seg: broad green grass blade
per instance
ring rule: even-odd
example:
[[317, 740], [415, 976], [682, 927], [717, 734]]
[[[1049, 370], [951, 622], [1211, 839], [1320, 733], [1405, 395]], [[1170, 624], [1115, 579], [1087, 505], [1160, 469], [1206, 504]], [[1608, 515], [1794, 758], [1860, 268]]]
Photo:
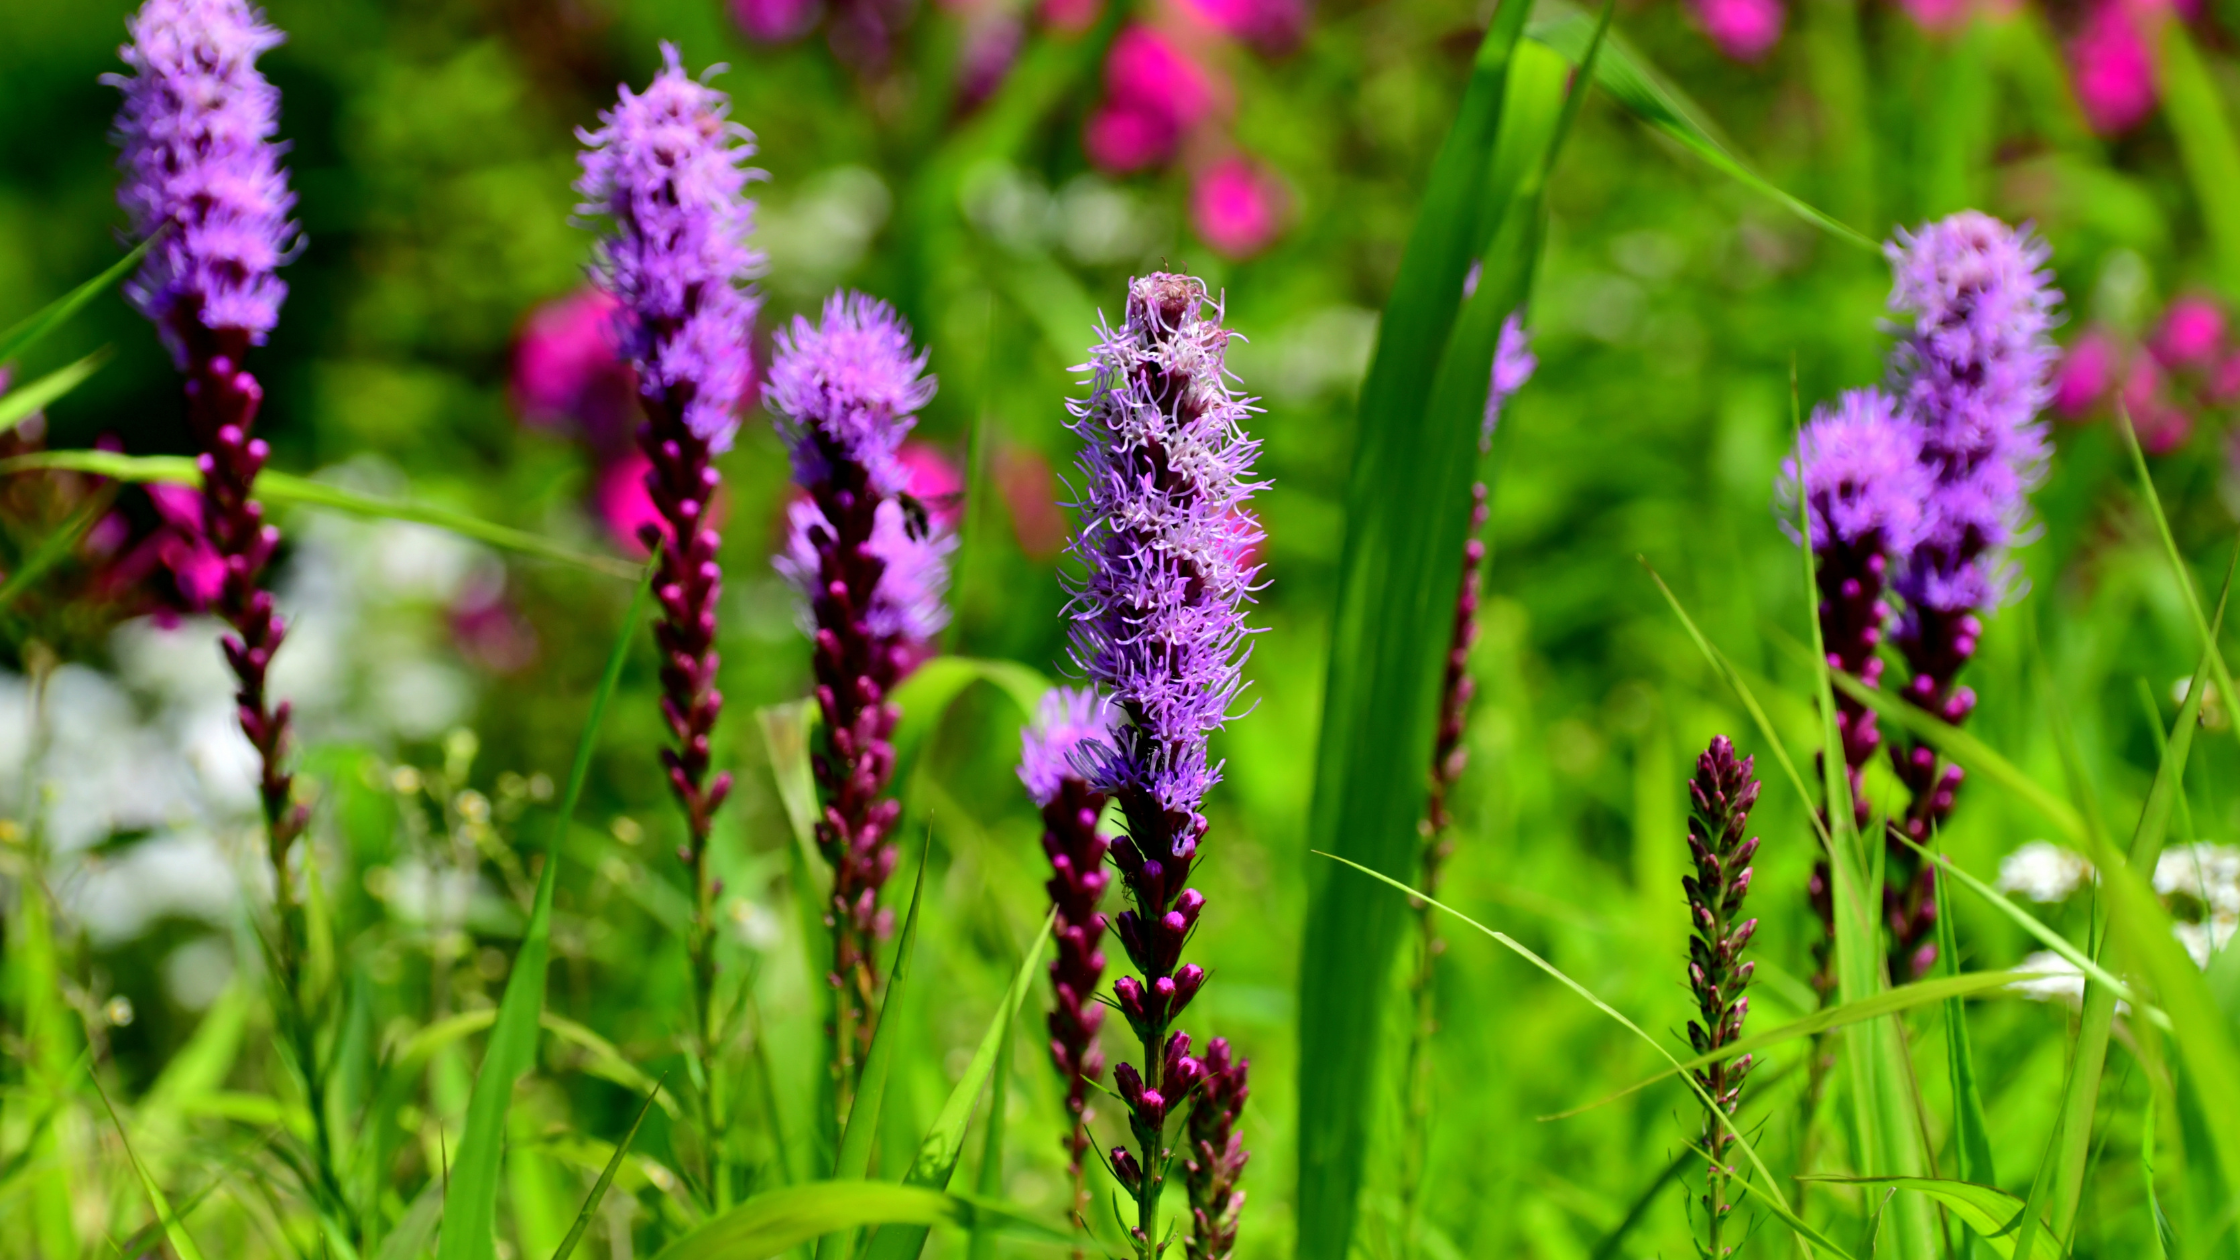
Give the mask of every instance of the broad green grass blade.
[[2183, 23], [2165, 23], [2161, 46], [2162, 114], [2174, 136], [2205, 227], [2214, 248], [2218, 286], [2227, 297], [2240, 296], [2240, 141], [2236, 141], [2223, 94]]
[[460, 1145], [448, 1174], [438, 1260], [490, 1260], [495, 1254], [495, 1224], [506, 1116], [518, 1078], [532, 1065], [544, 996], [554, 897], [564, 841], [586, 780], [603, 714], [617, 686], [648, 597], [654, 569], [649, 563], [629, 605], [590, 707], [545, 851], [532, 913], [505, 987], [491, 1035], [471, 1092]]
[[756, 1195], [733, 1209], [702, 1224], [658, 1253], [655, 1260], [765, 1260], [814, 1237], [841, 1236], [861, 1226], [887, 1224], [944, 1225], [967, 1230], [984, 1227], [996, 1233], [1031, 1241], [1062, 1245], [1071, 1242], [1071, 1235], [1031, 1220], [1013, 1211], [962, 1196], [914, 1186], [858, 1180], [841, 1180], [793, 1186]]
[[[1012, 1022], [1032, 985], [1053, 928], [1056, 913], [1053, 909], [1044, 922], [970, 1062], [922, 1140], [911, 1165], [902, 1179], [904, 1184], [946, 1191], [961, 1157], [967, 1128], [980, 1094], [1009, 1040]], [[913, 1260], [922, 1253], [929, 1231], [924, 1225], [906, 1224], [884, 1227], [874, 1235], [864, 1253], [866, 1260]], [[990, 1116], [991, 1129], [1000, 1127], [997, 1116]]]
[[[1002, 1038], [993, 1076], [987, 1124], [985, 1128], [981, 1160], [975, 1183], [975, 1193], [981, 1201], [994, 1201], [1002, 1196], [1004, 1176], [1004, 1157], [1009, 1089], [1016, 1037], [1008, 1034]], [[996, 1237], [993, 1228], [976, 1223], [970, 1236], [966, 1260], [993, 1260]]]
[[[1725, 145], [1705, 121], [1701, 110], [1627, 43], [1614, 35], [1602, 52], [1594, 74], [1598, 84], [1641, 121], [1691, 151], [1727, 176], [1780, 204], [1796, 216], [1847, 243], [1875, 252], [1880, 246], [1859, 232], [1761, 177]], [[1534, 25], [1529, 36], [1564, 55], [1574, 64], [1581, 63], [1592, 39], [1595, 22], [1581, 12]]]
[[[1316, 851], [1318, 855], [1336, 861], [1396, 890], [1427, 903], [1503, 945], [1563, 985], [1644, 1041], [1677, 1070], [1681, 1062], [1661, 1043], [1633, 1021], [1531, 949], [1502, 932], [1410, 887], [1406, 884], [1337, 855]], [[1705, 1105], [1707, 1114], [1716, 1114], [1766, 1185], [1753, 1190], [1786, 1225], [1809, 1243], [1826, 1247], [1838, 1257], [1849, 1260], [1848, 1254], [1798, 1217], [1776, 1189], [1770, 1189], [1775, 1183], [1745, 1132], [1722, 1110], [1712, 1107], [1709, 1096], [1695, 1078], [1682, 1073], [1682, 1078]], [[1739, 1177], [1734, 1180], [1747, 1186], [1748, 1179]]]
[[[1985, 1185], [1996, 1185], [1995, 1161], [1967, 1024], [1965, 998], [1955, 993], [1942, 1002], [1949, 1086], [1952, 1094], [1952, 1139], [1960, 1180]], [[1959, 977], [1957, 936], [1944, 880], [1936, 883], [1940, 980]]]
[[1780, 1027], [1737, 1040], [1715, 1053], [1685, 1060], [1582, 1106], [1539, 1117], [1543, 1121], [1568, 1119], [1612, 1103], [1684, 1071], [1691, 1071], [1719, 1060], [1760, 1051], [1801, 1038], [1939, 1002], [1956, 1001], [1972, 995], [1995, 992], [2032, 974], [2014, 970], [1945, 976], [1896, 989], [1887, 989], [1860, 1001], [1829, 1007]]
[[[682, 1113], [673, 1092], [629, 1062], [612, 1042], [580, 1024], [547, 1010], [538, 1019], [543, 1030], [587, 1053], [583, 1071], [637, 1093], [653, 1093], [662, 1109], [673, 1117]], [[389, 1078], [411, 1078], [423, 1071], [434, 1052], [492, 1027], [499, 1012], [487, 1008], [463, 1012], [431, 1023], [397, 1044], [384, 1075]]]
[[0, 365], [12, 361], [70, 318], [102, 292], [119, 281], [134, 268], [161, 234], [159, 230], [101, 273], [0, 334]]
[[[2151, 474], [2126, 409], [2118, 402], [2118, 426], [2122, 433], [2166, 558], [2169, 562], [2197, 632], [2202, 638], [2220, 695], [2229, 698], [2239, 696], [2219, 647], [2217, 634], [2210, 624], [2191, 573], [2178, 549]], [[2228, 573], [2226, 584], [2229, 589], [2231, 578]]]
[[[821, 872], [824, 864], [816, 849], [815, 826], [820, 814], [812, 762], [811, 742], [816, 716], [814, 701], [806, 699], [757, 710], [757, 720], [765, 741], [779, 797], [806, 869]], [[825, 898], [822, 887], [815, 890], [814, 909], [821, 915]], [[932, 668], [946, 658], [936, 658], [923, 668]]]
[[[2096, 1107], [2117, 998], [2104, 986], [2087, 986], [2074, 1054], [2074, 1068], [2063, 1103], [2059, 1152], [2052, 1185], [2051, 1216], [2056, 1239], [2070, 1239], [2083, 1194]], [[2134, 834], [2128, 859], [2132, 869], [2153, 872], [2162, 852], [2175, 800], [2183, 791], [2183, 777], [2207, 684], [2216, 631], [2220, 629], [2225, 607], [2221, 596], [2216, 619], [2184, 702], [2162, 753], [2158, 770]], [[2225, 594], [2228, 598], [2232, 576], [2228, 571]]]
[[[640, 576], [641, 567], [625, 560], [581, 552], [535, 534], [485, 521], [471, 515], [430, 505], [389, 500], [267, 469], [256, 478], [256, 496], [264, 502], [327, 509], [367, 519], [396, 520], [432, 526], [504, 550], [633, 580]], [[200, 477], [191, 458], [176, 456], [135, 456], [95, 450], [63, 450], [37, 453], [0, 461], [0, 473], [39, 469], [61, 469], [84, 472], [129, 482], [166, 482], [200, 486]]]
[[625, 1160], [646, 1117], [653, 1108], [660, 1091], [658, 1082], [654, 1089], [648, 1091], [629, 1128], [615, 1147], [613, 1154], [601, 1172], [576, 1219], [554, 1253], [552, 1260], [568, 1260], [588, 1228], [598, 1208]]
[[67, 366], [51, 372], [37, 380], [0, 396], [0, 432], [9, 431], [31, 416], [39, 412], [80, 385], [104, 364], [112, 353], [107, 346]]
[[1986, 1244], [2002, 1260], [2057, 1260], [2062, 1251], [2045, 1233], [2039, 1233], [2036, 1242], [2026, 1244], [2019, 1235], [2026, 1205], [2014, 1196], [1993, 1187], [1958, 1180], [1917, 1177], [1850, 1177], [1810, 1176], [1804, 1180], [1851, 1185], [1884, 1185], [1921, 1194], [1936, 1202]]
[[[944, 656], [926, 662], [893, 691], [892, 700], [903, 711], [893, 736], [898, 767], [907, 766], [923, 747], [952, 704], [974, 683], [987, 682], [1008, 697], [1024, 716], [1031, 716], [1050, 682], [1041, 672], [1015, 661]], [[903, 781], [905, 771], [897, 769], [896, 780]]]
[[2142, 1191], [2149, 1216], [2153, 1247], [2150, 1254], [2157, 1260], [2167, 1260], [2170, 1242], [2165, 1237], [2167, 1224], [2156, 1186], [2155, 1155], [2158, 1092], [2150, 1086], [2142, 1111], [2140, 1145], [2140, 1164]]
[[180, 1260], [202, 1260], [201, 1253], [180, 1219], [174, 1212], [164, 1191], [139, 1158], [132, 1145], [123, 1123], [97, 1074], [89, 1071], [89, 1077], [115, 1129], [120, 1143], [163, 1228], [165, 1237]]
[[[1439, 536], [1452, 532], [1457, 558], [1466, 521], [1464, 501], [1426, 494], [1428, 475], [1467, 463], [1468, 434], [1437, 434], [1426, 414], [1435, 377], [1458, 313], [1465, 272], [1479, 239], [1484, 178], [1500, 133], [1510, 63], [1529, 14], [1528, 0], [1504, 0], [1482, 41], [1455, 120], [1439, 150], [1383, 318], [1362, 393], [1309, 821], [1309, 846], [1342, 853], [1383, 871], [1412, 872], [1417, 850], [1415, 826], [1424, 804], [1439, 661], [1443, 658], [1459, 561], [1441, 566]], [[1299, 1034], [1303, 1048], [1298, 1104], [1298, 1235], [1301, 1260], [1343, 1260], [1350, 1247], [1373, 1107], [1380, 1094], [1381, 1011], [1406, 909], [1360, 885], [1312, 872], [1302, 958]], [[1462, 453], [1441, 470], [1435, 455], [1444, 449]]]
[[[922, 852], [906, 918], [879, 1011], [878, 1022], [857, 1083], [847, 1122], [836, 1151], [835, 1181], [857, 1181], [866, 1175], [880, 1126], [885, 1092], [899, 1036], [901, 1000], [908, 991], [928, 862]], [[821, 1239], [816, 1251], [817, 1260], [838, 1260], [847, 1247], [848, 1233], [832, 1232]]]

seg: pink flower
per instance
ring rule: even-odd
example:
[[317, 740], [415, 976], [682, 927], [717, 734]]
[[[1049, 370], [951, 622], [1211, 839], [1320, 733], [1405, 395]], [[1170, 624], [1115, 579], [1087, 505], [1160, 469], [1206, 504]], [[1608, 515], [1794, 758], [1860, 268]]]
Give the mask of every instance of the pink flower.
[[2212, 299], [2195, 296], [2178, 299], [2170, 304], [2150, 346], [2155, 357], [2167, 368], [2204, 366], [2214, 357], [2226, 334], [2226, 318], [2221, 308]]
[[933, 524], [954, 531], [962, 520], [966, 483], [960, 470], [938, 449], [926, 443], [906, 442], [897, 454], [905, 475], [904, 491], [924, 505]]
[[1295, 47], [1303, 31], [1306, 14], [1301, 0], [1186, 0], [1187, 6], [1218, 30], [1268, 53], [1281, 53]]
[[1277, 234], [1285, 191], [1277, 180], [1244, 155], [1233, 155], [1219, 161], [1200, 176], [1192, 193], [1192, 219], [1199, 236], [1221, 254], [1236, 258], [1246, 257], [1264, 248]]
[[765, 43], [787, 42], [805, 34], [816, 24], [820, 7], [816, 0], [729, 0], [729, 10], [736, 25], [751, 39]]
[[661, 517], [644, 482], [651, 469], [651, 463], [642, 453], [632, 450], [602, 470], [594, 491], [595, 509], [619, 547], [629, 554], [642, 558], [650, 553], [640, 536], [640, 530], [648, 525], [661, 529]]
[[2226, 405], [2240, 398], [2240, 351], [2224, 357], [2210, 374], [2204, 394], [2212, 404], [2220, 406]]
[[2114, 338], [2104, 331], [2095, 328], [2086, 332], [2065, 353], [2056, 374], [2053, 406], [2065, 419], [2077, 420], [2089, 413], [2110, 388], [2117, 370], [2120, 353]]
[[1043, 23], [1057, 31], [1072, 34], [1085, 31], [1095, 23], [1102, 10], [1102, 0], [1042, 0], [1041, 15]]
[[1954, 30], [1965, 23], [1974, 8], [1971, 0], [1899, 0], [1900, 5], [1917, 26], [1926, 31], [1941, 33]]
[[1105, 63], [1106, 98], [1088, 121], [1084, 142], [1092, 161], [1109, 172], [1124, 173], [1169, 160], [1182, 136], [1208, 115], [1214, 105], [1216, 90], [1214, 79], [1166, 35], [1137, 24], [1119, 33]]
[[627, 443], [636, 392], [634, 373], [618, 354], [615, 326], [619, 305], [613, 297], [597, 290], [585, 290], [543, 305], [529, 315], [515, 345], [512, 379], [513, 400], [525, 419], [540, 426], [577, 429], [602, 451]]
[[2139, 356], [2133, 361], [2120, 389], [2119, 397], [2143, 448], [2149, 454], [2162, 455], [2181, 445], [2190, 434], [2193, 424], [2192, 414], [2168, 400], [2165, 376], [2150, 356]]
[[2144, 119], [2156, 106], [2158, 93], [2151, 50], [2134, 13], [2120, 0], [2098, 0], [2070, 47], [2074, 90], [2091, 126], [2101, 134], [2114, 134], [2128, 129]]
[[1780, 37], [1785, 15], [1779, 0], [1691, 0], [1698, 21], [1707, 34], [1726, 56], [1739, 61], [1757, 61], [1770, 51]]

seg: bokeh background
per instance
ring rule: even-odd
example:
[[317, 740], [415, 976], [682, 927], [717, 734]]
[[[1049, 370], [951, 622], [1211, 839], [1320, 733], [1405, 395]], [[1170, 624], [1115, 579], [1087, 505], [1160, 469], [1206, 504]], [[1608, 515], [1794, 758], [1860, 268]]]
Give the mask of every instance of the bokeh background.
[[[1223, 733], [1199, 956], [1215, 973], [1195, 1020], [1253, 1058], [1246, 1255], [1290, 1247], [1299, 940], [1311, 862], [1303, 838], [1359, 384], [1422, 187], [1491, 7], [1440, 0], [1140, 0], [1122, 20], [1076, 0], [832, 0], [271, 0], [288, 42], [269, 56], [305, 238], [279, 328], [258, 357], [275, 468], [451, 507], [597, 551], [629, 556], [629, 412], [584, 293], [591, 235], [573, 221], [576, 134], [671, 41], [728, 92], [759, 145], [762, 338], [842, 284], [892, 299], [919, 330], [942, 388], [917, 429], [922, 485], [967, 536], [946, 650], [1062, 672], [1070, 370], [1134, 272], [1187, 267], [1225, 295], [1237, 378], [1261, 400], [1267, 571], [1241, 715]], [[1597, 93], [1552, 180], [1550, 240], [1528, 316], [1541, 369], [1506, 412], [1451, 899], [1528, 942], [1658, 1033], [1684, 1025], [1683, 784], [1689, 759], [1715, 731], [1762, 747], [1643, 572], [1653, 565], [1771, 702], [1799, 757], [1817, 742], [1797, 660], [1807, 605], [1771, 493], [1796, 412], [1883, 375], [1887, 264], [1718, 172]], [[2033, 1], [1621, 0], [1615, 28], [1756, 170], [1871, 237], [1970, 205], [2038, 227], [2067, 300], [2056, 447], [2016, 602], [1993, 618], [1974, 675], [1978, 733], [2050, 782], [2061, 774], [2040, 683], [2058, 689], [2113, 818], [2141, 796], [2195, 649], [2113, 428], [2110, 398], [2128, 400], [2186, 553], [2220, 569], [2240, 502], [2229, 406], [2240, 380], [2222, 304], [2240, 291], [2240, 166], [2222, 167], [2239, 80], [2222, 14], [2177, 0]], [[494, 1003], [524, 917], [525, 870], [630, 590], [611, 576], [508, 556], [424, 527], [290, 511], [280, 601], [296, 623], [275, 675], [301, 715], [302, 759], [320, 793], [313, 838], [353, 996], [342, 1031], [373, 1057], [450, 1014]], [[8, 875], [53, 889], [59, 987], [126, 1096], [151, 1092], [193, 1037], [236, 1037], [221, 1070], [144, 1152], [161, 1167], [216, 1169], [205, 1245], [278, 1255], [286, 1214], [287, 1176], [255, 1144], [277, 1115], [243, 900], [262, 896], [250, 767], [207, 622], [73, 613], [57, 597], [11, 614], [0, 691], [0, 799], [17, 803]], [[1374, 1158], [1360, 1246], [1375, 1256], [1685, 1254], [1685, 1194], [1658, 1180], [1692, 1137], [1691, 1101], [1670, 1085], [1575, 1120], [1540, 1122], [1654, 1066], [1590, 1008], [1480, 940], [1456, 938], [1443, 965], [1432, 1154], [1420, 1224], [1400, 1221], [1393, 1158]], [[816, 1064], [814, 1010], [785, 863], [788, 832], [752, 711], [805, 693], [808, 656], [791, 595], [768, 566], [788, 492], [785, 453], [759, 412], [724, 458], [723, 761], [741, 780], [716, 840], [727, 889], [725, 967], [754, 978], [760, 1092], [737, 1103], [771, 1170], [802, 1142]], [[930, 833], [925, 974], [891, 1128], [906, 1152], [954, 1080], [1041, 914], [1036, 818], [1011, 774], [1021, 714], [999, 689], [975, 688], [946, 712], [905, 786], [911, 838]], [[562, 876], [552, 1004], [650, 1073], [677, 1067], [686, 907], [647, 636], [608, 718]], [[121, 0], [13, 0], [0, 8], [0, 322], [27, 314], [120, 256], [109, 126]], [[511, 1255], [548, 1254], [635, 1102], [590, 1056], [553, 1040], [517, 1111], [502, 1235]], [[32, 376], [107, 345], [115, 357], [33, 429], [48, 446], [186, 451], [178, 382], [151, 328], [111, 293], [19, 366]], [[1809, 838], [1799, 801], [1775, 782], [1760, 811], [1761, 1020], [1810, 1010]], [[2063, 1071], [2060, 1002], [1980, 1004], [1977, 1048], [2000, 1147], [2041, 1148]], [[423, 1198], [457, 1139], [474, 1060], [471, 1041], [433, 1048], [406, 1096], [367, 1113], [395, 1130], [377, 1201], [389, 1229]], [[689, 1220], [690, 1137], [657, 1110], [594, 1239], [623, 1257]], [[1055, 1083], [1027, 1020], [1014, 1069], [1006, 1197], [1046, 1216], [1063, 1211]], [[138, 1220], [129, 1168], [91, 1109], [64, 1124], [83, 1237]], [[1986, 877], [2043, 825], [1988, 785], [1970, 788], [1947, 843]], [[2187, 838], [2229, 841], [2240, 821], [2231, 739], [2201, 745]], [[2113, 1183], [2088, 1205], [2079, 1254], [2136, 1255], [2146, 1210], [2136, 1185]], [[2009, 965], [2030, 950], [2011, 923], [1960, 904], [1970, 964]], [[11, 571], [53, 521], [18, 480], [4, 515]], [[1594, 1250], [1639, 1203], [1643, 1213], [1613, 1253]], [[1788, 1100], [1800, 1082], [1794, 1062], [1762, 1088]]]

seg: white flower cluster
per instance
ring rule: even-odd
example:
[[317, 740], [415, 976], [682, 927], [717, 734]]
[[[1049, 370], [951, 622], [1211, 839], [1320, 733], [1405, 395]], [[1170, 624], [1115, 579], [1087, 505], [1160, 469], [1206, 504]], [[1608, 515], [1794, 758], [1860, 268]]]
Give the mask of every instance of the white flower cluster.
[[[2173, 933], [2198, 965], [2206, 970], [2215, 954], [2240, 934], [2240, 847], [2197, 843], [2167, 849], [2158, 860], [2153, 885], [2175, 916]], [[2043, 905], [2064, 901], [2095, 875], [2090, 864], [2074, 852], [2040, 840], [2023, 846], [2003, 859], [1996, 885], [1999, 890]], [[2032, 1000], [2080, 1002], [2085, 978], [2072, 962], [2049, 950], [2028, 955], [2017, 968], [2031, 975], [2009, 987]]]

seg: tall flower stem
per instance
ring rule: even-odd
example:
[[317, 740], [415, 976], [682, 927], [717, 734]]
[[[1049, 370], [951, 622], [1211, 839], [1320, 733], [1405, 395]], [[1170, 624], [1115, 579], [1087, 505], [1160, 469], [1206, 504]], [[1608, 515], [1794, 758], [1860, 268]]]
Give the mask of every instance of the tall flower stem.
[[[1739, 918], [1751, 881], [1756, 838], [1744, 839], [1747, 816], [1759, 793], [1751, 757], [1737, 760], [1726, 736], [1717, 736], [1700, 758], [1689, 786], [1691, 811], [1687, 841], [1695, 872], [1683, 879], [1692, 918], [1689, 980], [1699, 1016], [1687, 1029], [1695, 1053], [1708, 1056], [1739, 1039], [1749, 1006], [1746, 991], [1755, 965], [1740, 958], [1758, 923]], [[1732, 1059], [1717, 1059], [1692, 1074], [1708, 1101], [1701, 1140], [1707, 1159], [1704, 1206], [1707, 1260], [1721, 1260], [1732, 1251], [1723, 1241], [1732, 1172], [1726, 1163], [1730, 1124], [1753, 1059], [1745, 1053]]]

